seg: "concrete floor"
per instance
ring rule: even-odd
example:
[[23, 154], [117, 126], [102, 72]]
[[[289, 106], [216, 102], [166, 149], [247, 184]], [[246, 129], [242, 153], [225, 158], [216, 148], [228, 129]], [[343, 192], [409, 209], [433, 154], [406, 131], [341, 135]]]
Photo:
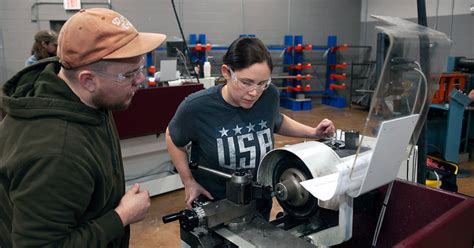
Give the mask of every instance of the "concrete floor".
[[[163, 247], [181, 247], [179, 235], [179, 225], [178, 221], [164, 225], [161, 220], [162, 216], [180, 211], [184, 208], [184, 190], [177, 190], [175, 191], [152, 197], [151, 202], [152, 202], [150, 210], [146, 218], [142, 222], [131, 225], [131, 234], [130, 247], [134, 248]], [[316, 105], [311, 111], [304, 111], [292, 112], [282, 108], [282, 112], [288, 116], [305, 124], [313, 126], [324, 118], [330, 119], [335, 123], [336, 127], [345, 130], [349, 129], [358, 130], [362, 130], [367, 114], [367, 112], [353, 108], [339, 109], [320, 105]], [[471, 174], [469, 178], [458, 179], [459, 192], [467, 195], [474, 196], [474, 160], [460, 165], [460, 168], [468, 170]], [[285, 145], [298, 143], [303, 141], [303, 139], [291, 138], [276, 135], [276, 147], [280, 147]], [[281, 209], [275, 200], [272, 211], [271, 220]]]

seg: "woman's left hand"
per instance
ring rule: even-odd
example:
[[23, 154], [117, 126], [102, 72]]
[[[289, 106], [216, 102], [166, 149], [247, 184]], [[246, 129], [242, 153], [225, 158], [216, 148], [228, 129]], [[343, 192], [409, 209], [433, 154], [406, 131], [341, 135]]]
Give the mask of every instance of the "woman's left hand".
[[325, 138], [333, 136], [333, 135], [335, 131], [335, 127], [332, 121], [328, 119], [323, 119], [317, 126], [315, 129], [315, 136], [318, 138]]

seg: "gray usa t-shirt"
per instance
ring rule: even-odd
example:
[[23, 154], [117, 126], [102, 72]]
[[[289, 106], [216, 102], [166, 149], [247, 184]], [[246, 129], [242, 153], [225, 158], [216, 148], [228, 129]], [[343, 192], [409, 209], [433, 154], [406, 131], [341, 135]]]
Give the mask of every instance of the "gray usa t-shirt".
[[[230, 173], [236, 170], [250, 171], [255, 176], [259, 164], [264, 155], [274, 147], [274, 133], [279, 129], [283, 118], [279, 111], [279, 94], [275, 86], [271, 85], [261, 96], [251, 109], [247, 109], [232, 106], [223, 99], [221, 92], [223, 85], [219, 85], [191, 94], [181, 103], [169, 124], [169, 133], [174, 144], [179, 147], [183, 147], [191, 142], [191, 160], [202, 166]], [[225, 180], [198, 170], [192, 172], [196, 180], [213, 195], [216, 200], [225, 198]]]

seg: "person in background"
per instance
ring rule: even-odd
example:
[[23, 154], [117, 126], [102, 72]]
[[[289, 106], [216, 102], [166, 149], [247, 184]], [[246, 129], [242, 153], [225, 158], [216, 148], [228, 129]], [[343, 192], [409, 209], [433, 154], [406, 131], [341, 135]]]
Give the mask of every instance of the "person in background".
[[149, 193], [136, 183], [125, 192], [124, 172], [119, 140], [110, 110], [127, 109], [143, 78], [144, 54], [157, 48], [166, 38], [164, 34], [139, 33], [127, 19], [115, 11], [103, 8], [81, 9], [65, 23], [58, 37], [58, 56], [44, 59], [22, 70], [3, 85], [3, 100], [6, 116], [0, 125], [0, 247], [129, 247], [129, 225], [142, 220], [145, 216], [150, 205]]
[[25, 61], [25, 66], [29, 66], [33, 64], [42, 59], [54, 56], [56, 56], [57, 50], [57, 40], [58, 36], [56, 32], [52, 30], [41, 30], [35, 34], [34, 39], [35, 41], [32, 47], [31, 52], [31, 56]]
[[[270, 54], [263, 43], [257, 38], [242, 37], [232, 43], [224, 56], [221, 71], [227, 82], [223, 85], [218, 85], [193, 94], [186, 98], [179, 106], [167, 129], [166, 138], [169, 153], [185, 187], [185, 204], [187, 208], [192, 208], [191, 204], [199, 195], [203, 195], [212, 200], [219, 200], [225, 198], [226, 191], [225, 180], [206, 173], [199, 170], [191, 172], [188, 166], [189, 160], [196, 162], [200, 165], [228, 173], [236, 171], [248, 171], [255, 177], [260, 161], [267, 152], [274, 148], [274, 133], [287, 136], [317, 139], [331, 136], [335, 129], [334, 124], [329, 119], [323, 119], [315, 128], [300, 123], [279, 112], [279, 94], [277, 89], [271, 82], [271, 74], [273, 67], [272, 59]], [[268, 220], [271, 208], [271, 200], [257, 202], [257, 208]], [[191, 142], [191, 155], [190, 160], [185, 147]]]

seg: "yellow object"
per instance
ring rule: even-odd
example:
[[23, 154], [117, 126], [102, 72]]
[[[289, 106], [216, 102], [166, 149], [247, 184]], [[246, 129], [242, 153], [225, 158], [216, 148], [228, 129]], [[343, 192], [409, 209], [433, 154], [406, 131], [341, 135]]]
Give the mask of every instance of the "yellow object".
[[441, 180], [426, 180], [425, 183], [427, 186], [434, 188], [440, 188], [442, 184]]

